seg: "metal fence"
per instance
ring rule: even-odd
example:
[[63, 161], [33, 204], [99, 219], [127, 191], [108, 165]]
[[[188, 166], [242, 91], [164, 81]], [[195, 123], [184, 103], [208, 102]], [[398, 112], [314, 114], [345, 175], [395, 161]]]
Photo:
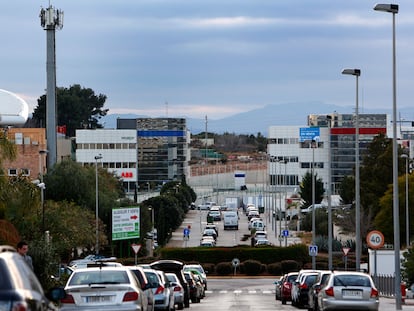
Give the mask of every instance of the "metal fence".
[[395, 277], [392, 275], [376, 275], [378, 276], [373, 276], [373, 279], [381, 296], [384, 296], [391, 297], [395, 295]]

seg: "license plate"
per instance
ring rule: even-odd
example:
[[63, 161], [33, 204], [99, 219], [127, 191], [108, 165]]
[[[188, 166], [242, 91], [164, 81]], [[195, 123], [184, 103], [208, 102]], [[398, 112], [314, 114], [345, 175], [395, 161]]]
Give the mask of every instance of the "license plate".
[[344, 298], [362, 298], [362, 291], [360, 290], [343, 290], [342, 294]]
[[111, 300], [111, 296], [87, 296], [85, 297], [84, 298], [86, 303], [95, 303], [110, 302]]

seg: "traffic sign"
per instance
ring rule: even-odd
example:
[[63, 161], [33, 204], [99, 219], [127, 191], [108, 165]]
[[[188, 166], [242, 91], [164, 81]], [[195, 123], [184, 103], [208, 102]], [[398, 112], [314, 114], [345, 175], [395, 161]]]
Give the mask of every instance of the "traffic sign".
[[343, 246], [342, 251], [345, 257], [346, 256], [347, 256], [350, 250], [350, 248], [348, 247], [344, 247]]
[[309, 256], [317, 256], [318, 252], [318, 246], [316, 245], [309, 245]]
[[238, 258], [234, 258], [232, 261], [232, 265], [235, 267], [236, 267], [240, 264], [240, 260]]
[[137, 254], [139, 251], [141, 247], [141, 244], [137, 244], [133, 243], [135, 244], [131, 244], [131, 246], [135, 254]]
[[368, 232], [366, 239], [368, 246], [373, 249], [378, 249], [382, 247], [383, 247], [385, 241], [384, 236], [380, 231], [375, 230]]
[[284, 238], [285, 237], [288, 237], [289, 235], [289, 230], [283, 230], [282, 234]]
[[188, 228], [184, 228], [183, 233], [184, 237], [189, 237], [190, 231], [190, 229]]

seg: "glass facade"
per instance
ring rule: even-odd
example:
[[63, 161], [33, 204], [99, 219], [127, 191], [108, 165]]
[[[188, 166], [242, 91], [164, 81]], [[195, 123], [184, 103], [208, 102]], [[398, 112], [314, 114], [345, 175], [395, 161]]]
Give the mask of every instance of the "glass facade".
[[[311, 115], [308, 117], [309, 125], [314, 126], [319, 126], [328, 127], [330, 122], [331, 127], [330, 132], [331, 168], [333, 191], [336, 193], [342, 180], [346, 176], [351, 176], [354, 174], [355, 162], [355, 114], [338, 114], [334, 113], [329, 115]], [[381, 133], [386, 133], [387, 118], [385, 114], [359, 114], [359, 152], [361, 159], [373, 137]]]
[[165, 182], [176, 180], [181, 181], [185, 173], [187, 152], [187, 132], [185, 119], [181, 118], [137, 118], [136, 123], [138, 147], [138, 153], [137, 157], [138, 161], [138, 182], [140, 185], [150, 183], [154, 185], [161, 185]]

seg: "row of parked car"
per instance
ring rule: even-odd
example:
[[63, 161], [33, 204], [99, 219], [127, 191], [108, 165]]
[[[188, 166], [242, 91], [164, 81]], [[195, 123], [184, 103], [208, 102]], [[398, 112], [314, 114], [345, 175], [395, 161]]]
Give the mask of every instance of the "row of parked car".
[[287, 301], [291, 301], [293, 306], [301, 308], [306, 308], [310, 311], [337, 310], [355, 310], [359, 309], [370, 310], [379, 310], [379, 293], [370, 275], [362, 272], [348, 271], [307, 270], [301, 270], [301, 271], [288, 273], [275, 282], [276, 286], [276, 300], [280, 300], [282, 304], [286, 304]]
[[186, 265], [179, 261], [169, 260], [160, 260], [147, 265], [131, 266], [124, 266], [120, 263], [108, 261], [97, 261], [82, 268], [67, 268], [69, 276], [65, 286], [52, 289], [45, 294], [36, 276], [21, 255], [20, 256], [12, 246], [0, 246], [0, 273], [1, 277], [0, 296], [0, 310], [17, 310], [34, 310], [41, 311], [60, 310], [64, 311], [81, 310], [122, 310], [126, 311], [131, 310], [145, 311], [164, 310], [171, 311], [191, 306], [189, 302], [198, 303], [204, 297], [207, 286], [207, 278], [202, 266], [198, 264]]

